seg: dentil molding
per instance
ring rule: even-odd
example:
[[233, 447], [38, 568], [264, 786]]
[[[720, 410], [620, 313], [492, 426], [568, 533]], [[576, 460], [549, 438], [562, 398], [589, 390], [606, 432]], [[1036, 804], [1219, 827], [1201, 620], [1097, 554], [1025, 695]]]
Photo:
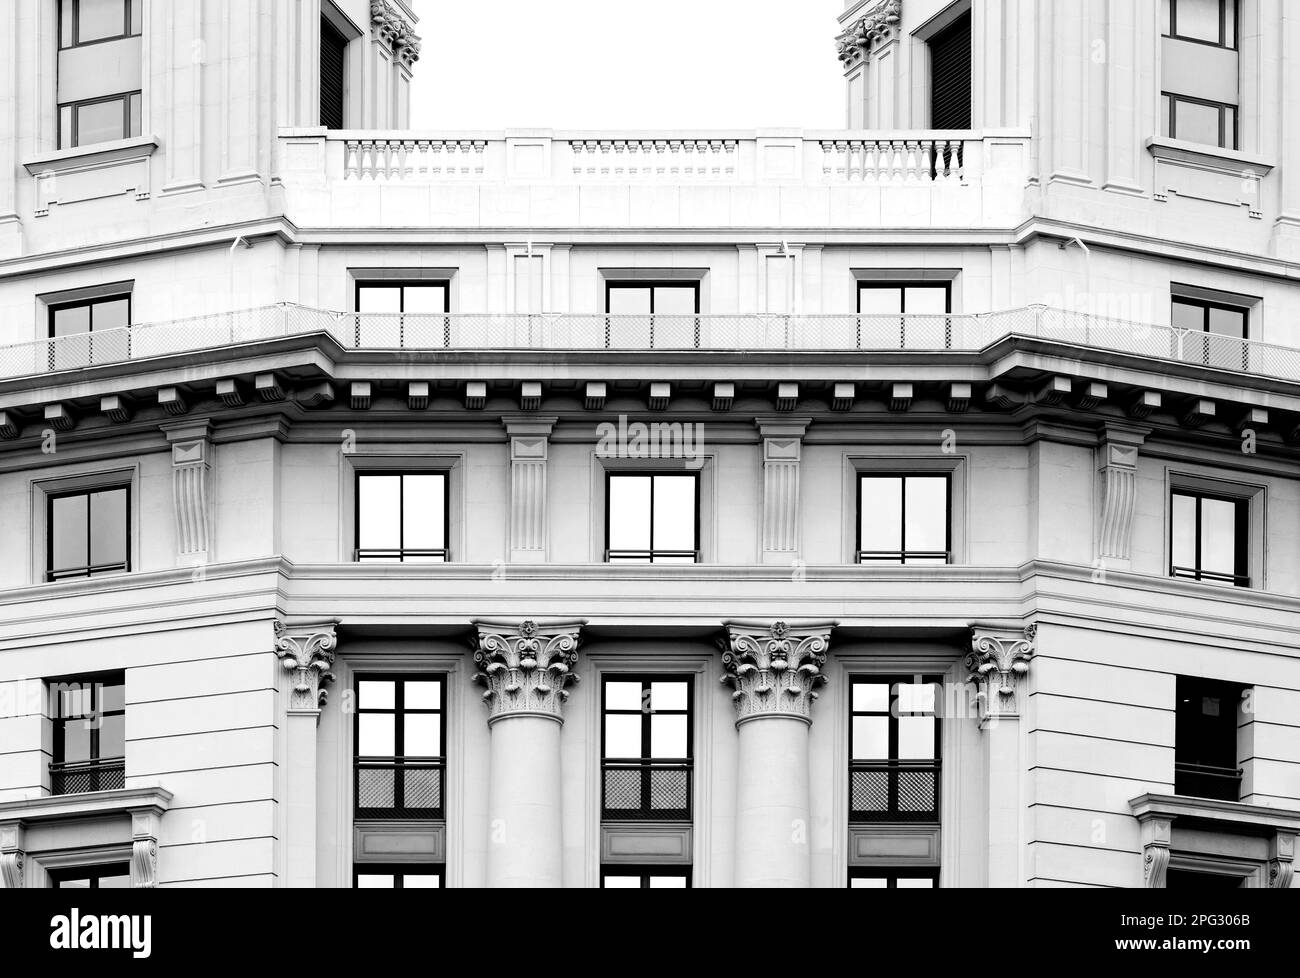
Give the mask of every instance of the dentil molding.
[[277, 619], [274, 623], [275, 639], [275, 651], [285, 669], [294, 674], [294, 685], [290, 705], [292, 711], [319, 712], [327, 700], [326, 683], [334, 680], [334, 675], [329, 670], [334, 661], [337, 639], [335, 628], [337, 621], [288, 626]]
[[723, 682], [733, 689], [732, 697], [737, 711], [737, 724], [764, 717], [789, 717], [811, 723], [812, 705], [818, 696], [817, 689], [828, 681], [822, 670], [826, 662], [833, 623], [791, 625], [781, 620], [770, 624], [739, 622], [726, 623], [727, 634], [723, 642]]
[[482, 698], [489, 711], [489, 724], [507, 717], [522, 716], [546, 717], [563, 723], [563, 704], [569, 697], [568, 688], [580, 680], [575, 671], [582, 621], [543, 623], [526, 620], [518, 624], [484, 621], [476, 622], [475, 681], [487, 687]]

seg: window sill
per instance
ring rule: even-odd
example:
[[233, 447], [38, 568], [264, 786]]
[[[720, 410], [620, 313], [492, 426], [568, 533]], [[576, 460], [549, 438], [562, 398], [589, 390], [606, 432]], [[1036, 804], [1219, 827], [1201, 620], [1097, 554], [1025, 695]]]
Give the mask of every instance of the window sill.
[[161, 813], [166, 811], [173, 797], [172, 793], [158, 786], [142, 788], [131, 788], [108, 791], [43, 797], [0, 803], [0, 822], [9, 821], [28, 822], [74, 817], [91, 818], [123, 814], [142, 809], [154, 809]]
[[1300, 811], [1196, 797], [1148, 794], [1130, 800], [1131, 811], [1140, 821], [1153, 818], [1172, 820], [1178, 818], [1216, 823], [1222, 827], [1257, 831], [1263, 829], [1300, 833]]
[[146, 158], [152, 155], [160, 144], [157, 137], [151, 135], [90, 145], [48, 153], [25, 160], [23, 165], [31, 176], [39, 176], [48, 173], [59, 173], [116, 162]]
[[1247, 170], [1252, 171], [1256, 177], [1263, 177], [1273, 170], [1276, 164], [1248, 153], [1159, 136], [1147, 138], [1146, 147], [1154, 158], [1189, 164], [1238, 176]]

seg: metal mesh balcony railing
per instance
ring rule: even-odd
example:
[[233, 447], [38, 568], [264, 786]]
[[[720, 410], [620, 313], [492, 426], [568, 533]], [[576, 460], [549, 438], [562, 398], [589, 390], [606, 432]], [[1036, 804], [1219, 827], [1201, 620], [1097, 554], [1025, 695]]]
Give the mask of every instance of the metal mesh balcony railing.
[[854, 761], [850, 770], [850, 822], [937, 822], [939, 818], [940, 790], [940, 761]]
[[691, 796], [692, 766], [689, 760], [655, 761], [607, 761], [602, 763], [603, 791], [602, 816], [605, 820], [691, 820]]
[[355, 778], [356, 817], [381, 820], [418, 819], [440, 819], [444, 817], [444, 781], [445, 759], [440, 757], [421, 757], [385, 758], [364, 757], [356, 759]]
[[1300, 381], [1300, 349], [1041, 306], [985, 314], [825, 315], [771, 315], [421, 314], [339, 313], [286, 303], [0, 347], [0, 377], [29, 376], [201, 351], [294, 336], [324, 333], [347, 350], [571, 351], [638, 351], [979, 352], [1003, 337], [1019, 336], [1229, 371]]
[[1236, 802], [1240, 800], [1240, 789], [1243, 773], [1241, 769], [1181, 762], [1176, 762], [1175, 767], [1175, 795], [1197, 797]]
[[100, 760], [60, 763], [54, 762], [49, 765], [51, 776], [51, 793], [55, 795], [77, 794], [91, 792], [125, 789], [124, 758], [110, 758]]

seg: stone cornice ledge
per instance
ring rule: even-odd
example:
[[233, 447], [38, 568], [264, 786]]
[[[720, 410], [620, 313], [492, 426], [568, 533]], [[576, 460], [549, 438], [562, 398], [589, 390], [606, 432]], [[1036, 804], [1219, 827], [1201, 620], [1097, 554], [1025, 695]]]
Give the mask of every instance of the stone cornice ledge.
[[55, 174], [128, 160], [141, 159], [151, 156], [160, 145], [157, 136], [150, 135], [57, 151], [30, 158], [22, 162], [29, 175], [38, 176], [48, 173]]
[[1146, 146], [1151, 155], [1159, 159], [1171, 160], [1239, 175], [1245, 170], [1253, 171], [1257, 177], [1265, 176], [1274, 169], [1276, 164], [1254, 154], [1162, 137], [1149, 137]]
[[1148, 793], [1131, 799], [1129, 805], [1135, 817], [1142, 821], [1149, 819], [1181, 819], [1226, 823], [1243, 829], [1296, 832], [1300, 834], [1300, 811], [1209, 799], [1153, 794]]
[[115, 815], [126, 815], [145, 809], [160, 814], [167, 811], [174, 795], [159, 785], [150, 786], [89, 793], [42, 797], [0, 803], [0, 822], [16, 821], [25, 823], [70, 818], [100, 817]]

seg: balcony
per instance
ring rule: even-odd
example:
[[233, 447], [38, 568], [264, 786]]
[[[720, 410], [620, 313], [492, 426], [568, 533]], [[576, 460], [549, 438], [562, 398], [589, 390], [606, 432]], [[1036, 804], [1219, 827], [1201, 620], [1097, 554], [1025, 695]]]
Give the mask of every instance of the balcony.
[[80, 334], [0, 347], [0, 379], [35, 377], [111, 364], [140, 363], [166, 356], [232, 348], [286, 337], [322, 335], [346, 350], [386, 352], [638, 352], [713, 352], [904, 353], [980, 352], [1003, 338], [1022, 337], [1288, 381], [1300, 381], [1300, 349], [1038, 306], [993, 313], [936, 315], [667, 315], [621, 316], [593, 314], [362, 314], [337, 312], [284, 304], [96, 332], [93, 344]]
[[125, 789], [124, 757], [80, 762], [50, 763], [51, 795], [67, 795]]

